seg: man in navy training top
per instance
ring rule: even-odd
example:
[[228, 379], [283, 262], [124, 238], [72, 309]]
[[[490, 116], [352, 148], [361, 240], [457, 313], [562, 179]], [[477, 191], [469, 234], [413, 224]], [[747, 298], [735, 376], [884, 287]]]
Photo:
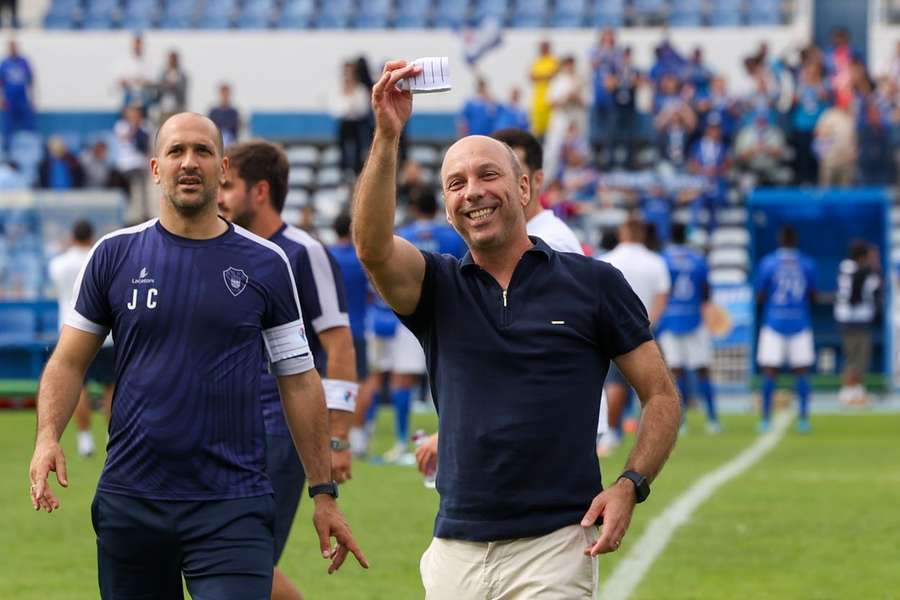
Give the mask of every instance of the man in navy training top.
[[682, 411], [683, 419], [689, 403], [688, 370], [696, 371], [698, 387], [704, 399], [707, 415], [707, 432], [718, 433], [722, 431], [717, 418], [714, 392], [710, 379], [710, 366], [712, 362], [712, 341], [708, 330], [703, 322], [703, 309], [711, 299], [707, 264], [701, 254], [686, 245], [686, 226], [682, 223], [675, 223], [671, 229], [671, 244], [662, 255], [668, 267], [672, 284], [668, 302], [662, 317], [658, 337], [659, 344], [666, 361], [674, 376], [682, 399]]
[[810, 430], [808, 415], [809, 396], [810, 392], [808, 373], [814, 362], [814, 343], [811, 325], [810, 307], [816, 297], [814, 261], [797, 250], [798, 238], [795, 228], [786, 225], [779, 231], [779, 248], [762, 259], [756, 278], [757, 303], [763, 309], [763, 324], [759, 333], [757, 352], [757, 361], [763, 372], [762, 399], [762, 417], [758, 427], [761, 434], [769, 431], [773, 396], [775, 388], [775, 379], [780, 369], [787, 364], [795, 375], [795, 390], [799, 405], [799, 418], [796, 425], [797, 432], [805, 433]]
[[347, 303], [347, 309], [356, 357], [356, 367], [358, 379], [360, 383], [355, 412], [349, 438], [352, 452], [357, 447], [365, 444], [363, 429], [366, 409], [371, 401], [371, 396], [374, 391], [373, 386], [366, 386], [368, 379], [368, 352], [366, 336], [366, 314], [369, 303], [369, 281], [353, 247], [350, 231], [351, 219], [349, 212], [342, 212], [334, 220], [333, 229], [337, 237], [337, 242], [329, 247], [331, 254], [337, 263], [344, 283]]
[[[278, 381], [286, 416], [311, 483], [316, 494], [314, 520], [323, 556], [331, 561], [329, 572], [337, 569], [351, 550], [365, 567], [366, 562], [336, 504], [336, 485], [331, 479], [324, 394], [303, 329], [294, 280], [285, 253], [277, 246], [218, 217], [216, 207], [217, 189], [227, 170], [221, 135], [209, 118], [182, 112], [165, 121], [158, 132], [149, 168], [162, 193], [159, 218], [108, 234], [96, 244], [77, 283], [72, 310], [42, 377], [37, 403], [37, 435], [30, 471], [32, 508], [51, 512], [60, 505], [48, 482], [49, 471], [56, 471], [59, 484], [68, 486], [65, 457], [58, 442], [76, 404], [86, 368], [111, 329], [116, 347], [117, 383], [110, 422], [107, 458], [92, 507], [92, 520], [97, 537], [99, 586], [102, 598], [182, 598], [182, 575], [193, 598], [268, 599], [272, 582], [274, 500], [265, 469], [265, 432], [259, 392], [260, 365], [266, 356]], [[336, 537], [338, 546], [332, 550], [329, 538]]]
[[[219, 213], [230, 221], [279, 246], [287, 255], [297, 287], [304, 327], [312, 354], [323, 381], [331, 435], [332, 477], [341, 484], [352, 476], [348, 436], [358, 390], [353, 343], [350, 331], [343, 285], [337, 266], [323, 245], [306, 232], [285, 223], [280, 216], [287, 196], [289, 164], [285, 153], [273, 144], [259, 140], [229, 146], [226, 150], [229, 166], [218, 196]], [[275, 526], [275, 565], [281, 557], [296, 513], [305, 479], [305, 473], [294, 448], [281, 405], [276, 379], [267, 372], [263, 363], [261, 384], [262, 403], [266, 432], [266, 471], [272, 483], [276, 505]], [[274, 572], [272, 599], [294, 600], [302, 598], [299, 591], [277, 567]]]
[[[524, 211], [529, 199], [530, 184], [511, 148], [496, 140], [476, 135], [457, 141], [447, 152], [440, 172], [448, 219], [471, 249], [463, 259], [421, 251], [393, 232], [399, 135], [412, 110], [412, 94], [396, 90], [397, 81], [416, 75], [419, 69], [403, 60], [388, 62], [371, 96], [377, 125], [373, 143], [354, 201], [353, 231], [359, 257], [380, 292], [424, 346], [440, 421], [438, 488], [441, 498], [432, 541], [420, 564], [427, 599], [532, 596], [549, 589], [566, 598], [596, 598], [597, 554], [617, 550], [628, 526], [635, 503], [649, 495], [649, 481], [656, 476], [675, 442], [680, 412], [677, 394], [650, 331], [645, 310], [619, 272], [607, 264], [570, 253], [557, 253], [537, 238], [527, 238]], [[644, 405], [638, 438], [623, 475], [603, 492], [594, 444], [603, 379], [612, 358], [632, 381]], [[605, 524], [598, 540], [595, 523], [602, 515]]]

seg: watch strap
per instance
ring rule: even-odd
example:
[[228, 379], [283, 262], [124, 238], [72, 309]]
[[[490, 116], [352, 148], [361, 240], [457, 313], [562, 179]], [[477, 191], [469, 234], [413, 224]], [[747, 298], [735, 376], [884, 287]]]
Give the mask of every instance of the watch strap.
[[327, 494], [336, 499], [338, 498], [338, 486], [335, 480], [327, 483], [309, 486], [308, 491], [310, 498], [314, 498], [316, 495], [323, 494]]
[[650, 486], [645, 476], [633, 470], [625, 470], [619, 477], [619, 479], [625, 478], [631, 481], [635, 487], [636, 503], [640, 503], [646, 500], [650, 493]]

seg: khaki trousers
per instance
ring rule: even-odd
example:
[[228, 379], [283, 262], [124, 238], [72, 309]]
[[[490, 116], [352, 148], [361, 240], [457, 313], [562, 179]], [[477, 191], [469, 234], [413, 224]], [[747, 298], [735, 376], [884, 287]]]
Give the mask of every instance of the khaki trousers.
[[571, 525], [543, 536], [495, 542], [473, 542], [435, 538], [420, 560], [420, 570], [427, 600], [597, 600], [598, 560], [584, 555], [584, 550], [595, 542], [598, 536], [597, 528]]

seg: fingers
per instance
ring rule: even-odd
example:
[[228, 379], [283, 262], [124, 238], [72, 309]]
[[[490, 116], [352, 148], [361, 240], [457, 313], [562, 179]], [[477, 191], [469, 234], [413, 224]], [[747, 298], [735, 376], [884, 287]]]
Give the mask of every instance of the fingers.
[[[408, 64], [404, 60], [390, 61], [386, 65], [382, 75], [373, 87], [373, 97], [376, 101], [380, 100], [386, 90], [390, 90], [398, 81], [417, 75], [421, 72], [421, 66]], [[409, 93], [408, 91], [401, 93]]]
[[581, 522], [581, 527], [589, 527], [595, 525], [599, 517], [602, 515], [606, 505], [607, 499], [606, 493], [601, 493], [594, 498], [588, 510], [585, 514]]
[[409, 65], [390, 72], [390, 78], [387, 85], [396, 85], [400, 80], [416, 76], [422, 71], [422, 67], [418, 65]]
[[57, 480], [62, 487], [68, 487], [67, 470], [67, 466], [65, 456], [61, 449], [60, 449], [55, 457], [55, 467], [50, 467], [56, 472]]
[[320, 548], [323, 558], [328, 559], [332, 559], [333, 552], [330, 543], [330, 527], [322, 526], [317, 522], [315, 522], [315, 527], [320, 543]]
[[408, 62], [404, 59], [397, 59], [386, 62], [383, 69], [383, 73], [388, 73], [391, 71], [407, 66]]
[[339, 545], [329, 566], [328, 571], [329, 575], [337, 571], [341, 566], [344, 562], [348, 553], [347, 547], [343, 545]]

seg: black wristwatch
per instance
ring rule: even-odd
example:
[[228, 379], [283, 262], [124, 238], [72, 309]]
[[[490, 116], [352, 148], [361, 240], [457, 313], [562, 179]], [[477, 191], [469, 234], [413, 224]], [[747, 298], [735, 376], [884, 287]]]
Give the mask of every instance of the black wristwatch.
[[332, 451], [344, 451], [350, 449], [350, 444], [348, 440], [335, 437], [330, 438], [330, 446]]
[[327, 494], [336, 499], [338, 498], [338, 486], [335, 480], [327, 483], [311, 486], [309, 486], [308, 491], [309, 496], [313, 499], [316, 495], [323, 494]]
[[647, 499], [650, 493], [650, 487], [646, 477], [635, 471], [627, 470], [622, 473], [618, 479], [626, 478], [632, 482], [635, 488], [636, 499], [636, 503], [640, 503]]

